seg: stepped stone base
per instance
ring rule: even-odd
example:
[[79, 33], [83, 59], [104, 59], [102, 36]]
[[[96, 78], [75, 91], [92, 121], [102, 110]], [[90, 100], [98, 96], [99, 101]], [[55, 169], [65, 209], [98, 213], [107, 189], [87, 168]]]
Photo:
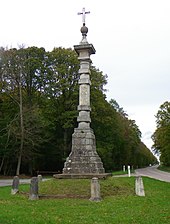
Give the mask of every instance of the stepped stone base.
[[92, 179], [93, 177], [97, 177], [99, 179], [105, 179], [110, 176], [112, 176], [112, 175], [111, 173], [107, 173], [99, 174], [94, 173], [92, 174], [57, 174], [53, 175], [54, 178], [59, 179]]
[[72, 137], [72, 150], [64, 165], [63, 174], [60, 175], [65, 175], [65, 178], [68, 174], [71, 178], [71, 176], [76, 176], [78, 174], [84, 175], [89, 176], [87, 175], [96, 174], [92, 176], [94, 177], [98, 174], [105, 174], [105, 171], [103, 167], [103, 164], [99, 156], [96, 151], [96, 145], [95, 136], [92, 129], [90, 128], [87, 129], [75, 128]]

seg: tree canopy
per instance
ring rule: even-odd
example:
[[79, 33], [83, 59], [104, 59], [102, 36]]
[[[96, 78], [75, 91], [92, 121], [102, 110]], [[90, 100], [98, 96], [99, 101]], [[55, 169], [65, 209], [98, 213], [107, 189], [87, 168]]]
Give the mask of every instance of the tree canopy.
[[157, 127], [156, 130], [153, 135], [152, 138], [154, 142], [153, 148], [156, 153], [160, 155], [160, 161], [166, 166], [170, 166], [170, 102], [166, 101], [160, 107], [157, 113], [156, 118], [156, 123]]
[[[22, 173], [31, 174], [39, 170], [49, 170], [53, 171], [62, 170], [65, 159], [69, 155], [71, 148], [71, 142], [73, 130], [77, 125], [76, 119], [78, 114], [77, 110], [78, 100], [78, 85], [79, 73], [78, 75], [79, 63], [76, 53], [72, 49], [58, 48], [54, 48], [51, 52], [47, 52], [44, 48], [28, 47], [29, 48], [11, 49], [0, 48], [0, 172], [5, 175], [10, 174], [18, 174]], [[145, 166], [156, 161], [156, 159], [147, 147], [141, 141], [141, 134], [139, 129], [134, 120], [130, 120], [127, 115], [114, 99], [107, 103], [105, 92], [105, 86], [107, 83], [107, 75], [105, 75], [98, 69], [93, 66], [91, 68], [91, 104], [92, 110], [91, 114], [92, 122], [92, 127], [95, 133], [97, 142], [97, 150], [100, 155], [105, 167], [106, 171], [117, 169], [129, 164], [135, 167], [140, 167]]]

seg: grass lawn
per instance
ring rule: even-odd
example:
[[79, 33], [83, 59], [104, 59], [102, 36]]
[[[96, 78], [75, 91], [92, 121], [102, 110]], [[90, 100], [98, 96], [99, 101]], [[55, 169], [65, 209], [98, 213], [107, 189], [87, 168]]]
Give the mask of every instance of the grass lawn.
[[126, 171], [113, 171], [112, 174], [113, 176], [118, 175], [124, 175], [129, 173]]
[[[29, 192], [29, 185], [24, 185], [20, 186], [20, 194], [16, 195], [10, 195], [11, 187], [0, 187], [0, 224], [59, 224], [65, 224], [69, 223], [76, 224], [96, 224], [157, 224], [163, 224], [170, 223], [170, 183], [163, 182], [147, 178], [143, 178], [146, 196], [144, 197], [135, 196], [134, 189], [135, 177], [116, 177], [114, 178], [110, 178], [106, 180], [100, 180], [102, 201], [100, 202], [92, 202], [88, 200], [90, 196], [90, 180], [54, 180], [54, 179], [41, 183], [39, 190], [40, 194], [56, 194], [73, 198], [47, 199], [42, 199], [35, 201], [28, 200], [28, 196], [23, 192]], [[85, 198], [76, 198], [81, 194]]]
[[[121, 170], [123, 171], [114, 171], [112, 172], [112, 176], [121, 175], [129, 174], [128, 173], [127, 169], [126, 171]], [[134, 173], [134, 170], [130, 170], [131, 174]]]

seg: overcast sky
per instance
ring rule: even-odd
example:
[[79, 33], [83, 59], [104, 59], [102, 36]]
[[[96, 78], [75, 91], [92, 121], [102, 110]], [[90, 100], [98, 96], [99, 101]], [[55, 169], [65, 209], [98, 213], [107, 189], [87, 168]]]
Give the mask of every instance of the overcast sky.
[[142, 133], [144, 143], [149, 147], [152, 145], [150, 137], [155, 129], [155, 116], [161, 104], [169, 100], [170, 66], [170, 0], [78, 0], [0, 0], [0, 22], [1, 26], [0, 41], [0, 46], [16, 47], [19, 45], [43, 47], [47, 50], [51, 50], [55, 47], [72, 47], [78, 44], [81, 40], [80, 28], [82, 24], [82, 18], [76, 14], [82, 11], [83, 6], [91, 13], [86, 16], [86, 24], [89, 29], [87, 38], [88, 42], [93, 44], [96, 50], [96, 54], [92, 56], [93, 64], [98, 68], [108, 75], [107, 95], [108, 101], [112, 98], [116, 100], [119, 104], [128, 114], [130, 118], [135, 120]]

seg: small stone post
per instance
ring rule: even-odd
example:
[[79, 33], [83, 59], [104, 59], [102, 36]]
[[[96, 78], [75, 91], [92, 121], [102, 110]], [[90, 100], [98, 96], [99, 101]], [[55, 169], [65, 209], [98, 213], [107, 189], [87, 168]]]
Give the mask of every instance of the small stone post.
[[32, 177], [31, 179], [30, 188], [29, 199], [31, 200], [35, 200], [39, 199], [38, 192], [38, 177]]
[[125, 165], [123, 165], [123, 172], [125, 172]]
[[38, 175], [37, 178], [38, 176], [38, 182], [41, 182], [42, 180], [42, 175]]
[[130, 166], [128, 164], [128, 176], [131, 177]]
[[100, 192], [100, 185], [98, 179], [99, 178], [94, 177], [93, 179], [92, 177], [91, 184], [91, 196], [90, 200], [92, 201], [96, 201], [97, 202], [101, 201]]
[[11, 194], [14, 195], [19, 192], [19, 177], [18, 176], [14, 176], [12, 185]]
[[135, 191], [136, 195], [141, 196], [145, 196], [144, 185], [143, 186], [143, 181], [141, 176], [136, 176], [135, 185]]

